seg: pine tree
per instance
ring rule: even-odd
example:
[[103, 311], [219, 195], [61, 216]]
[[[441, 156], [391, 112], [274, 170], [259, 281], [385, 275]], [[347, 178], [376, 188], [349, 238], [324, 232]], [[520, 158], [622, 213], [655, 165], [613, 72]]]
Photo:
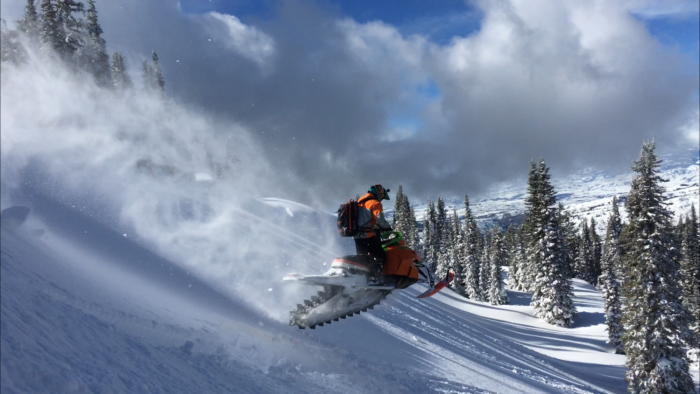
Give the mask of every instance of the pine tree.
[[438, 254], [436, 267], [435, 272], [435, 278], [442, 278], [446, 277], [447, 273], [452, 269], [451, 263], [452, 263], [451, 257], [452, 257], [450, 253], [445, 250], [441, 249], [441, 250]]
[[450, 235], [453, 247], [458, 241], [459, 234], [461, 230], [461, 223], [455, 207], [453, 205], [453, 210], [451, 218], [450, 231]]
[[492, 234], [490, 230], [485, 233], [480, 246], [481, 265], [479, 272], [479, 283], [482, 295], [483, 295], [483, 301], [489, 301], [489, 290], [491, 282], [491, 268], [490, 264], [491, 260], [491, 252]]
[[154, 88], [160, 93], [163, 94], [164, 90], [165, 83], [159, 63], [159, 58], [154, 50], [152, 54], [153, 68], [153, 73], [152, 75]]
[[637, 174], [632, 182], [627, 204], [629, 216], [629, 240], [625, 247], [625, 267], [630, 271], [623, 289], [626, 300], [626, 307], [623, 311], [623, 323], [627, 329], [623, 337], [628, 369], [627, 376], [628, 390], [633, 393], [692, 393], [694, 389], [682, 341], [687, 335], [688, 311], [679, 300], [681, 296], [679, 272], [678, 253], [673, 249], [671, 214], [667, 207], [665, 189], [661, 184], [664, 180], [657, 174], [661, 161], [654, 153], [655, 145], [653, 141], [643, 143], [641, 155], [632, 168]]
[[124, 90], [132, 87], [133, 84], [129, 76], [126, 68], [126, 64], [124, 58], [120, 52], [115, 52], [112, 56], [111, 70], [111, 74], [113, 85], [117, 90]]
[[441, 196], [438, 199], [436, 210], [436, 220], [435, 224], [436, 236], [436, 247], [438, 254], [445, 254], [447, 246], [447, 239], [449, 235], [448, 227], [449, 225], [447, 217], [447, 213], [444, 201]]
[[438, 263], [435, 273], [437, 278], [444, 278], [449, 271], [453, 269], [452, 264], [452, 251], [454, 247], [452, 231], [450, 227], [444, 203], [441, 196], [438, 201], [437, 214], [437, 222], [436, 226], [437, 237], [439, 240], [438, 247]]
[[521, 281], [524, 291], [533, 291], [537, 270], [537, 262], [539, 261], [540, 247], [537, 233], [539, 229], [540, 224], [536, 223], [535, 212], [541, 211], [543, 202], [539, 201], [539, 197], [537, 191], [539, 187], [538, 170], [537, 165], [533, 162], [531, 162], [528, 178], [528, 196], [525, 202], [526, 208], [525, 219], [523, 225], [523, 237], [525, 244], [526, 261], [523, 263]]
[[401, 184], [398, 189], [395, 196], [395, 206], [394, 210], [393, 223], [392, 222], [393, 228], [397, 231], [401, 231], [402, 223], [402, 201], [404, 197], [403, 189]]
[[[154, 87], [153, 80], [153, 76], [154, 72], [153, 68], [149, 63], [147, 59], [144, 59], [142, 63], [142, 78], [144, 89], [147, 91], [152, 91]], [[357, 199], [355, 200], [359, 199], [359, 195]]]
[[471, 299], [476, 301], [480, 301], [484, 298], [479, 285], [479, 271], [480, 265], [478, 249], [478, 244], [480, 235], [475, 218], [473, 216], [469, 204], [468, 196], [465, 195], [465, 231], [466, 235], [464, 249], [464, 256], [462, 272], [464, 276], [462, 283], [464, 287], [466, 296]]
[[[451, 265], [455, 273], [455, 278], [463, 278], [464, 275], [462, 271], [463, 270], [464, 250], [464, 243], [465, 235], [461, 225], [461, 222], [455, 208], [453, 208], [453, 215], [452, 219], [453, 223], [453, 239], [451, 253]], [[464, 294], [464, 290], [461, 285], [462, 281], [453, 280], [450, 286], [453, 289], [459, 294]]]
[[591, 284], [595, 284], [596, 280], [594, 276], [593, 257], [593, 245], [591, 239], [591, 233], [589, 229], [587, 221], [584, 219], [581, 225], [581, 229], [578, 247], [578, 254], [577, 259], [575, 262], [575, 273], [576, 277], [585, 281]]
[[518, 279], [519, 287], [513, 290], [521, 291], [525, 292], [530, 290], [528, 282], [529, 278], [529, 264], [526, 246], [525, 226], [521, 226], [517, 232], [518, 248], [516, 252], [517, 253], [518, 269], [518, 273], [519, 277]]
[[609, 343], [613, 346], [618, 354], [624, 354], [624, 349], [622, 343], [622, 336], [624, 332], [624, 328], [621, 322], [622, 313], [620, 284], [616, 276], [616, 273], [621, 263], [622, 253], [619, 241], [622, 230], [622, 224], [617, 204], [617, 199], [613, 197], [612, 205], [613, 211], [608, 221], [605, 242], [605, 251], [601, 262], [602, 273], [598, 281], [602, 294], [605, 305], [606, 317], [606, 321], [608, 328]]
[[569, 212], [565, 208], [563, 204], [559, 203], [558, 208], [560, 226], [564, 239], [563, 251], [565, 256], [564, 271], [566, 279], [570, 279], [574, 277], [573, 273], [578, 243], [577, 230]]
[[426, 218], [424, 230], [424, 235], [425, 243], [424, 247], [425, 259], [424, 263], [430, 268], [433, 273], [436, 271], [437, 267], [438, 257], [437, 232], [436, 228], [437, 222], [437, 215], [434, 203], [430, 199], [428, 202], [428, 209], [426, 214]]
[[409, 220], [411, 232], [409, 246], [421, 256], [423, 255], [423, 246], [421, 242], [419, 230], [416, 221], [415, 213], [413, 207], [409, 205], [408, 198], [406, 202], [409, 207]]
[[62, 31], [63, 42], [55, 48], [57, 52], [64, 60], [70, 64], [74, 63], [76, 53], [84, 44], [84, 22], [80, 19], [76, 18], [75, 14], [84, 12], [84, 7], [83, 3], [72, 0], [56, 0], [56, 16], [59, 27]]
[[695, 362], [700, 362], [700, 241], [698, 227], [698, 217], [694, 206], [692, 206], [690, 214], [683, 225], [682, 242], [681, 276], [682, 276], [683, 303], [690, 313], [690, 320], [689, 327], [693, 333], [691, 340], [688, 343], [688, 347], [695, 349], [690, 352]]
[[511, 223], [506, 232], [504, 238], [504, 244], [506, 252], [507, 264], [509, 268], [508, 273], [508, 287], [513, 290], [519, 289], [518, 267], [518, 261], [517, 257], [518, 245], [517, 234], [513, 225]]
[[60, 52], [66, 39], [62, 26], [59, 21], [58, 18], [55, 1], [53, 0], [42, 0], [41, 7], [41, 23], [40, 30], [41, 48], [46, 52]]
[[401, 202], [398, 207], [400, 219], [400, 226], [396, 231], [401, 231], [404, 235], [405, 240], [408, 246], [413, 248], [417, 251], [418, 244], [417, 240], [417, 233], [415, 216], [410, 203], [408, 196], [405, 194], [400, 186], [399, 188], [401, 192]]
[[493, 305], [503, 305], [508, 303], [508, 298], [502, 275], [501, 267], [507, 264], [507, 249], [504, 244], [500, 229], [496, 229], [493, 235], [493, 239], [491, 244], [490, 263], [490, 269], [488, 295], [489, 302]]
[[590, 234], [589, 236], [591, 243], [591, 260], [590, 262], [591, 278], [594, 282], [589, 282], [596, 287], [598, 283], [597, 281], [601, 273], [602, 244], [600, 237], [597, 233], [596, 228], [596, 223], [594, 218], [591, 218], [589, 230]]
[[20, 44], [17, 31], [8, 29], [4, 20], [0, 20], [0, 61], [3, 62], [20, 63], [24, 57], [24, 53]]
[[541, 158], [534, 177], [527, 201], [529, 218], [531, 227], [530, 240], [533, 250], [529, 254], [536, 272], [536, 276], [531, 304], [534, 308], [536, 316], [544, 320], [548, 323], [563, 327], [568, 327], [572, 324], [576, 310], [573, 304], [571, 286], [564, 273], [565, 256], [562, 247], [564, 240], [559, 227], [559, 214], [556, 205], [556, 193], [550, 181], [549, 169]]
[[[93, 75], [98, 85], [103, 86], [109, 86], [111, 81], [109, 58], [106, 49], [106, 42], [101, 36], [103, 32], [98, 20], [97, 11], [95, 5], [95, 0], [88, 0], [87, 19], [86, 29], [87, 35], [87, 40], [84, 46], [79, 50], [80, 54], [81, 62], [87, 71]], [[123, 58], [122, 60], [122, 69], [123, 67]]]
[[38, 37], [40, 30], [39, 17], [34, 0], [27, 0], [27, 4], [25, 8], [25, 13], [23, 19], [17, 22], [18, 30], [25, 34], [32, 41]]

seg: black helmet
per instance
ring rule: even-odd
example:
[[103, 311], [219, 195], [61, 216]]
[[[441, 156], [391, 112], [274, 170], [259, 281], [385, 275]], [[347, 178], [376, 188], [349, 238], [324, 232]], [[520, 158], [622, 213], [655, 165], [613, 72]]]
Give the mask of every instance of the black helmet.
[[370, 193], [374, 195], [376, 199], [380, 201], [383, 200], [390, 200], [388, 193], [391, 191], [388, 189], [384, 189], [382, 185], [381, 184], [377, 184], [372, 186], [371, 186], [368, 191]]

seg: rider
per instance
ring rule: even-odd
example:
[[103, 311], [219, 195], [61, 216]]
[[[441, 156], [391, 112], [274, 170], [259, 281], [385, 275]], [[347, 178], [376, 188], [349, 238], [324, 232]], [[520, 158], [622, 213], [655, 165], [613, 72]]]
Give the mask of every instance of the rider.
[[358, 206], [357, 221], [360, 232], [353, 237], [358, 255], [369, 255], [370, 270], [372, 274], [376, 274], [382, 271], [385, 258], [385, 253], [382, 247], [379, 231], [392, 231], [391, 227], [384, 217], [383, 211], [382, 200], [390, 200], [388, 194], [390, 190], [383, 188], [381, 184], [377, 184], [370, 187], [367, 194], [362, 197], [358, 201]]

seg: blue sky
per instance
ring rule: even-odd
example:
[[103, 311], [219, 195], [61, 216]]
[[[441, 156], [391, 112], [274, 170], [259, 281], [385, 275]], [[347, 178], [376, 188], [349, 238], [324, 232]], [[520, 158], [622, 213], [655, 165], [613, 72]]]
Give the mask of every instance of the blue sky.
[[[404, 35], [421, 34], [430, 37], [432, 41], [442, 44], [448, 42], [455, 36], [467, 36], [479, 29], [482, 15], [477, 8], [462, 0], [383, 0], [379, 1], [369, 0], [336, 0], [332, 1], [314, 0], [318, 5], [331, 11], [342, 17], [350, 17], [361, 23], [373, 21], [380, 21], [397, 27]], [[677, 46], [684, 52], [693, 54], [698, 58], [700, 43], [700, 12], [680, 15], [637, 16], [645, 25], [650, 33], [664, 45]], [[281, 0], [181, 0], [182, 10], [187, 13], [200, 13], [212, 11], [234, 15], [244, 20], [251, 18], [260, 18], [265, 19], [274, 17], [275, 8], [281, 4]]]
[[[352, 0], [320, 1], [316, 0], [316, 4], [341, 17], [349, 17], [361, 23], [373, 21], [380, 21], [397, 27], [404, 35], [419, 34], [428, 36], [434, 41], [440, 43], [448, 42], [453, 36], [466, 36], [479, 29], [481, 14], [477, 9], [461, 0], [435, 0], [431, 1], [417, 0], [384, 0], [380, 1]], [[182, 10], [187, 13], [200, 13], [213, 11], [235, 15], [244, 20], [248, 18], [273, 18], [275, 8], [280, 5], [281, 1], [275, 0], [181, 0]]]
[[700, 57], [700, 14], [697, 13], [693, 15], [688, 15], [681, 18], [673, 17], [669, 17], [649, 19], [644, 20], [647, 30], [664, 45], [678, 47], [682, 52], [692, 54], [697, 63]]

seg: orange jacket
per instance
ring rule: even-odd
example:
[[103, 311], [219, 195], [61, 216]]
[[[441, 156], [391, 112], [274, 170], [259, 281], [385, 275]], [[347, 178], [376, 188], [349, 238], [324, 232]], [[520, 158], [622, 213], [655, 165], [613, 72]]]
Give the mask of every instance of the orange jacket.
[[384, 217], [382, 203], [375, 198], [371, 193], [368, 193], [358, 200], [358, 225], [361, 229], [359, 234], [353, 238], [369, 238], [375, 236], [374, 228], [377, 226], [385, 230], [391, 230], [391, 227]]

